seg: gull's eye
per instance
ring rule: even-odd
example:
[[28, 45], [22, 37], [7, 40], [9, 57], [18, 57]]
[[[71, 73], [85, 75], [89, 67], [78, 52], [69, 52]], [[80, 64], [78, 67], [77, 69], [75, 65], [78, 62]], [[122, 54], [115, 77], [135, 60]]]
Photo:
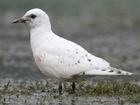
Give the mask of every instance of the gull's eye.
[[33, 19], [36, 18], [36, 15], [33, 14], [29, 16]]

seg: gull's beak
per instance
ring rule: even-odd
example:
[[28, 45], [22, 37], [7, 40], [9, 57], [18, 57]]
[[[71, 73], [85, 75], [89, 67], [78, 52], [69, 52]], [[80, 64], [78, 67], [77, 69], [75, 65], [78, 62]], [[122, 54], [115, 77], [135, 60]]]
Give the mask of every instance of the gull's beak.
[[26, 21], [26, 20], [22, 18], [20, 19], [16, 19], [11, 22], [13, 23], [25, 23]]

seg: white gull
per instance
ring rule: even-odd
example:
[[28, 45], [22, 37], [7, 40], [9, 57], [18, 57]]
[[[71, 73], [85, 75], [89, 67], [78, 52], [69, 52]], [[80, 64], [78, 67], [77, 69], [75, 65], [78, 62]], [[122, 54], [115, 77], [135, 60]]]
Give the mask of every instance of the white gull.
[[52, 32], [51, 28], [51, 24], [48, 16], [43, 10], [36, 8], [28, 11], [22, 18], [18, 20], [14, 20], [13, 23], [25, 23], [30, 29], [30, 34], [31, 38], [30, 40], [32, 52], [36, 63], [38, 67], [41, 71], [44, 74], [59, 81], [59, 93], [61, 93], [62, 89], [61, 83], [64, 81], [68, 81], [73, 82], [72, 87], [74, 92], [75, 86], [74, 82], [84, 80], [85, 78], [97, 75], [130, 75], [134, 74], [126, 71], [111, 67], [109, 63], [103, 59], [95, 56], [86, 51], [86, 50], [77, 44], [71, 41], [65, 39], [59, 36]]

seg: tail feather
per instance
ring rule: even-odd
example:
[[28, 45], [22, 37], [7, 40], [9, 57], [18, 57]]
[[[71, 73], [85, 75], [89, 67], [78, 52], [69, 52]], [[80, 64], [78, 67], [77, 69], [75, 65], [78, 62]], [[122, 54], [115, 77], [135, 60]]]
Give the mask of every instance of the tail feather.
[[82, 74], [89, 75], [136, 75], [133, 73], [129, 72], [119, 69], [111, 67], [109, 67], [105, 69], [96, 69], [87, 71]]
[[134, 75], [134, 73], [129, 72], [119, 69], [111, 67], [107, 68], [111, 70], [108, 72], [115, 72], [117, 76], [118, 75]]

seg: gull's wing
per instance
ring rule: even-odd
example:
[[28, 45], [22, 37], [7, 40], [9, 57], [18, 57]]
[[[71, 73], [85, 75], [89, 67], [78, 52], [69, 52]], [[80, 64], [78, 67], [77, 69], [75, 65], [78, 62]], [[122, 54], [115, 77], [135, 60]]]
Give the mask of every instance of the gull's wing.
[[80, 75], [117, 75], [127, 73], [127, 72], [113, 68], [110, 67], [109, 63], [104, 60], [89, 53], [83, 48], [80, 46], [72, 42], [62, 38], [58, 37], [60, 39], [53, 39], [55, 43], [51, 43], [51, 41], [49, 44], [47, 43], [42, 46], [42, 48], [45, 48], [40, 52], [42, 53], [38, 53], [39, 61], [43, 64], [41, 69], [43, 69], [47, 72], [51, 72], [55, 74], [56, 77], [70, 78], [71, 76], [79, 74]]

